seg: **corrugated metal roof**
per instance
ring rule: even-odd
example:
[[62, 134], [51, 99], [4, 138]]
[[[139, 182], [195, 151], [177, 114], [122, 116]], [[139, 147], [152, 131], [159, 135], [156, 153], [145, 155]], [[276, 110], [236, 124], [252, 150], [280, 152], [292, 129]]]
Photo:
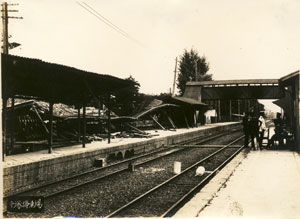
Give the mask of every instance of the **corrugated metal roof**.
[[7, 98], [15, 95], [35, 97], [47, 101], [52, 101], [57, 103], [78, 104], [87, 101], [93, 97], [109, 93], [133, 85], [133, 82], [108, 75], [94, 73], [81, 70], [71, 67], [45, 62], [40, 60], [10, 55], [2, 54], [2, 96]]
[[187, 82], [187, 85], [193, 86], [200, 85], [230, 85], [247, 84], [278, 84], [279, 79], [246, 79], [242, 80], [223, 80], [205, 81], [193, 81]]
[[298, 71], [291, 73], [279, 79], [280, 83], [285, 83], [289, 80], [294, 78], [295, 77], [300, 75], [300, 71], [298, 69]]

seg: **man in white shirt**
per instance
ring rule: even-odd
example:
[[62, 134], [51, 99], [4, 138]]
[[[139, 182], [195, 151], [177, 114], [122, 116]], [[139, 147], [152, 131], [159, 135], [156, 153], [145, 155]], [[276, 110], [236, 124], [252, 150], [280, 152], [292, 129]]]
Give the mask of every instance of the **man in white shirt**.
[[266, 129], [266, 125], [264, 117], [265, 116], [264, 112], [260, 112], [260, 116], [258, 120], [259, 120], [259, 146], [261, 151], [262, 149], [262, 143], [264, 135], [264, 133]]

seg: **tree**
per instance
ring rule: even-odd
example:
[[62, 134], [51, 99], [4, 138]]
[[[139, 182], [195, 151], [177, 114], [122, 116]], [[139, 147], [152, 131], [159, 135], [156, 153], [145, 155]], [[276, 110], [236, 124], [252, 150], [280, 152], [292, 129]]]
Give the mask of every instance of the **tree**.
[[209, 64], [207, 61], [205, 56], [199, 56], [197, 51], [193, 49], [189, 50], [191, 51], [184, 50], [184, 54], [180, 57], [179, 66], [179, 72], [177, 82], [176, 84], [180, 94], [182, 96], [184, 92], [186, 84], [189, 81], [208, 81], [212, 80], [212, 75], [207, 73], [209, 69]]
[[125, 88], [114, 93], [115, 97], [115, 102], [113, 107], [116, 113], [123, 116], [132, 114], [132, 113], [136, 107], [136, 106], [140, 101], [140, 96], [139, 92], [140, 84], [130, 75], [129, 77], [124, 80], [127, 80], [133, 82], [131, 86]]

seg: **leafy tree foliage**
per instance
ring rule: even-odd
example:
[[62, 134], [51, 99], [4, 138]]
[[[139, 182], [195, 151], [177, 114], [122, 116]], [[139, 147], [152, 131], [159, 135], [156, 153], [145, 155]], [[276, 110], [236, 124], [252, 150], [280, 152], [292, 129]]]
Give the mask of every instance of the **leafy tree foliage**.
[[185, 88], [186, 83], [189, 81], [207, 81], [212, 80], [212, 75], [207, 73], [209, 69], [209, 64], [207, 61], [205, 56], [199, 56], [197, 51], [193, 49], [189, 51], [185, 50], [183, 54], [180, 58], [179, 65], [179, 72], [177, 81], [176, 85], [179, 90], [180, 95], [183, 95]]
[[141, 100], [140, 101], [141, 97], [139, 93], [140, 84], [131, 76], [125, 79], [131, 81], [133, 85], [129, 87], [123, 89], [119, 91], [114, 94], [115, 96], [113, 107], [115, 111], [117, 114], [122, 116], [127, 115], [131, 115], [134, 110]]

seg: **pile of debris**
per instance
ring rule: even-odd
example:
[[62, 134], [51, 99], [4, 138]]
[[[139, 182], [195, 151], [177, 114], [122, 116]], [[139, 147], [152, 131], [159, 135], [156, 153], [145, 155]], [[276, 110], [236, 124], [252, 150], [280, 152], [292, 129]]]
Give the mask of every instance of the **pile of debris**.
[[[86, 107], [86, 142], [99, 141], [105, 140], [109, 135], [112, 138], [150, 138], [154, 136], [145, 131], [151, 129], [176, 130], [176, 128], [182, 126], [178, 118], [183, 117], [177, 115], [181, 114], [180, 107], [174, 104], [165, 104], [161, 101], [155, 99], [140, 112], [133, 116], [118, 116], [111, 110], [110, 120], [108, 120], [107, 109], [100, 110], [94, 107]], [[41, 101], [31, 100], [17, 104], [13, 107], [7, 107], [7, 140], [12, 136], [16, 145], [23, 145], [30, 144], [41, 145], [43, 148], [48, 139], [49, 129], [49, 120], [50, 116], [49, 107], [49, 103]], [[54, 104], [53, 109], [53, 147], [63, 146], [77, 143], [82, 140], [83, 126], [82, 109], [80, 112], [80, 118], [78, 118], [78, 110], [74, 107], [63, 104]], [[8, 145], [11, 142], [7, 141]]]

